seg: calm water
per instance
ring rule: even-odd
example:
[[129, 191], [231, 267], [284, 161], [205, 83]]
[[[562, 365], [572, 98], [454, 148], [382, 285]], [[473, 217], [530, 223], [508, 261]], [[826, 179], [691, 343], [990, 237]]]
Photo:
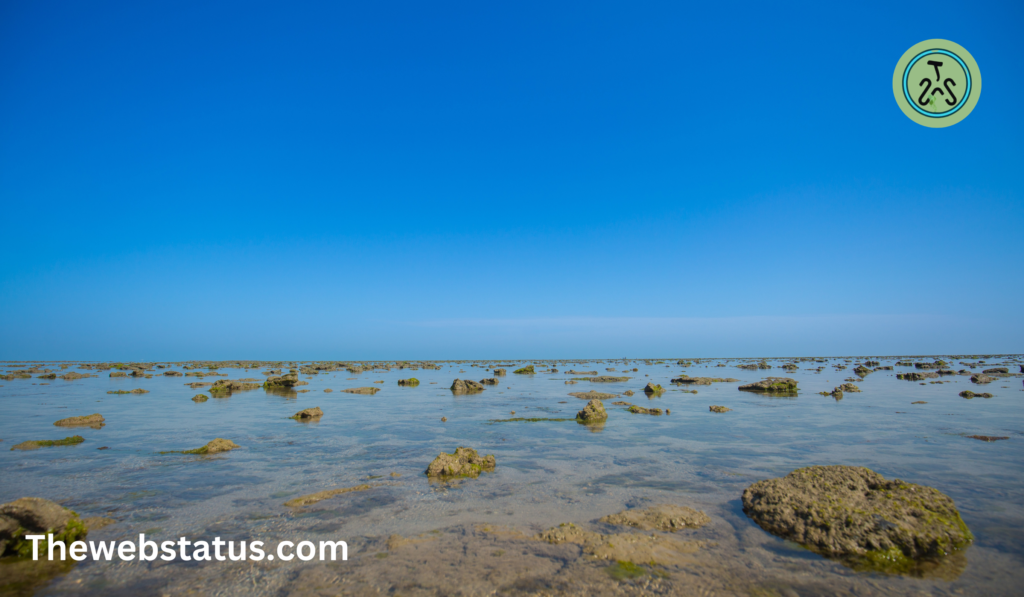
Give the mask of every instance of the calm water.
[[[567, 374], [509, 375], [479, 394], [455, 396], [447, 389], [454, 378], [480, 380], [492, 373], [469, 364], [444, 364], [441, 370], [341, 371], [302, 377], [309, 392], [282, 397], [258, 389], [194, 404], [188, 378], [155, 375], [150, 379], [98, 377], [74, 381], [27, 379], [0, 382], [0, 503], [28, 495], [49, 498], [88, 516], [107, 516], [119, 522], [89, 535], [93, 539], [136, 538], [141, 531], [159, 541], [180, 537], [279, 540], [346, 539], [353, 559], [335, 568], [342, 577], [377, 538], [499, 523], [531, 533], [565, 522], [587, 523], [623, 508], [651, 503], [678, 503], [706, 511], [714, 522], [694, 536], [715, 541], [711, 551], [723, 574], [780, 578], [775, 594], [815, 592], [800, 588], [801, 574], [827, 582], [831, 575], [853, 594], [1014, 594], [1024, 580], [1024, 398], [1020, 375], [999, 379], [981, 389], [964, 376], [945, 377], [940, 385], [896, 380], [895, 371], [876, 371], [857, 383], [863, 393], [847, 393], [841, 402], [820, 394], [853, 377], [852, 368], [835, 372], [829, 363], [800, 363], [801, 369], [753, 371], [702, 363], [684, 369], [675, 363], [611, 362], [557, 364], [558, 368], [632, 377], [624, 383], [566, 385]], [[767, 535], [742, 514], [738, 497], [750, 483], [814, 464], [864, 465], [888, 477], [936, 487], [953, 498], [976, 537], [965, 573], [953, 582], [854, 573]], [[86, 562], [39, 592], [53, 595], [86, 591], [172, 593], [191, 577], [200, 578], [211, 594], [292, 593], [296, 571], [314, 562], [264, 567], [252, 579], [214, 572], [232, 564], [152, 565]], [[672, 409], [669, 416], [633, 415], [605, 400], [610, 419], [600, 430], [570, 422], [492, 423], [505, 417], [572, 417], [586, 402], [567, 393], [592, 390], [618, 394], [632, 389], [637, 395], [614, 399]], [[450, 452], [460, 445], [497, 457], [497, 471], [452, 487], [429, 483], [422, 471], [440, 451]], [[294, 496], [369, 482], [383, 483], [372, 491], [341, 496], [296, 513], [282, 505]], [[776, 398], [736, 390], [738, 386], [771, 375], [794, 377], [801, 385], [798, 397]], [[200, 447], [215, 437], [229, 438], [243, 448], [211, 457], [157, 453]], [[668, 381], [684, 372], [692, 376], [734, 377], [742, 381], [694, 387], [699, 394], [683, 393]], [[20, 453], [8, 447], [29, 439], [56, 439], [77, 433], [86, 443]], [[53, 427], [57, 419], [100, 412], [107, 420], [103, 429]], [[287, 417], [314, 405], [326, 413], [319, 423], [300, 423]], [[400, 575], [399, 562], [376, 561], [386, 593], [388, 575]], [[231, 379], [264, 378], [260, 370], [220, 369]], [[666, 386], [667, 392], [651, 400], [640, 391], [649, 380]], [[338, 390], [362, 386], [381, 387], [376, 396], [352, 395]], [[964, 389], [992, 392], [995, 398], [966, 400], [957, 395]], [[989, 444], [965, 437], [974, 434], [1011, 437]], [[149, 394], [108, 395], [106, 391], [142, 387]], [[417, 388], [398, 387], [397, 379], [415, 376], [422, 382]], [[712, 403], [734, 409], [725, 415], [708, 413]], [[999, 358], [975, 370], [1020, 360]]]

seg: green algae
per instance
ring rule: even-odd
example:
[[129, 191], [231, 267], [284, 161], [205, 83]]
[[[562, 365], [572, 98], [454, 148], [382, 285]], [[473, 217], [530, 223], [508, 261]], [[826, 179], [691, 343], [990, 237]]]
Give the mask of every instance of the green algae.
[[625, 581], [643, 576], [648, 572], [642, 567], [627, 561], [619, 560], [614, 564], [605, 568], [605, 572], [611, 577], [616, 580]]

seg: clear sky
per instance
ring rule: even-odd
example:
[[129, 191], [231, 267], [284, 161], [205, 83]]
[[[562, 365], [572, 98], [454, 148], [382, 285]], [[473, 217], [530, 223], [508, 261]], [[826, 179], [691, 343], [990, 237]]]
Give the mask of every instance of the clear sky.
[[[464, 2], [48, 1], [0, 1], [0, 254], [0, 359], [395, 359], [979, 353], [1024, 351], [1024, 43], [1022, 2], [685, 3], [681, 2]], [[929, 38], [953, 39], [974, 54], [985, 80], [980, 101], [968, 119], [946, 130], [913, 124], [897, 107], [890, 84], [895, 63], [911, 45]]]

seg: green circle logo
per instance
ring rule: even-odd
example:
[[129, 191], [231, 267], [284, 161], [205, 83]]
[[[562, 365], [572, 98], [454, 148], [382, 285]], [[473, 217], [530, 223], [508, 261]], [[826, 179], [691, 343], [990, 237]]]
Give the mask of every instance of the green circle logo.
[[933, 128], [948, 127], [961, 121], [974, 109], [981, 92], [981, 76], [976, 62], [969, 52], [958, 44], [947, 40], [933, 39], [918, 43], [905, 52], [897, 64], [893, 76], [893, 91], [897, 102], [903, 112], [916, 123]]

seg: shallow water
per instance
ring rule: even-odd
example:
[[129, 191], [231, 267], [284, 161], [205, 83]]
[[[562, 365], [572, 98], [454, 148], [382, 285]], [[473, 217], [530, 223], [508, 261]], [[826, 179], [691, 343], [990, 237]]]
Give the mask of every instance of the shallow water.
[[[801, 369], [749, 371], [711, 361], [683, 369], [672, 360], [661, 363], [594, 361], [557, 367], [632, 377], [628, 382], [565, 384], [568, 374], [509, 375], [479, 394], [455, 395], [447, 389], [454, 378], [479, 380], [492, 374], [480, 366], [445, 363], [440, 370], [342, 371], [303, 377], [308, 392], [284, 396], [253, 390], [194, 404], [190, 378], [155, 376], [148, 379], [98, 377], [74, 381], [27, 379], [0, 382], [0, 503], [26, 496], [46, 497], [88, 516], [107, 516], [119, 522], [90, 534], [89, 539], [152, 538], [298, 540], [348, 540], [351, 560], [338, 563], [84, 563], [40, 590], [39, 594], [180, 592], [199, 587], [209, 594], [326, 594], [370, 592], [439, 594], [636, 592], [742, 594], [1015, 594], [1024, 577], [1024, 396], [1019, 375], [999, 379], [981, 389], [964, 376], [944, 377], [942, 385], [896, 380], [895, 371], [875, 371], [856, 383], [862, 390], [839, 401], [821, 395], [855, 374], [830, 368], [844, 358], [825, 363], [800, 362]], [[952, 497], [975, 536], [963, 574], [954, 581], [857, 573], [768, 535], [742, 513], [739, 496], [750, 483], [818, 463], [866, 466], [887, 477], [935, 487]], [[706, 511], [714, 522], [684, 537], [709, 541], [708, 546], [666, 580], [613, 580], [572, 550], [548, 554], [546, 544], [507, 538], [519, 555], [463, 565], [460, 572], [424, 576], [423, 568], [492, 548], [480, 525], [503, 525], [529, 535], [566, 521], [591, 526], [601, 516], [653, 503], [677, 503]], [[567, 394], [592, 389], [608, 393], [637, 392], [614, 400], [672, 409], [668, 416], [633, 415], [605, 400], [610, 420], [600, 429], [564, 422], [491, 422], [509, 416], [571, 418], [586, 402]], [[437, 454], [459, 446], [497, 456], [496, 471], [452, 486], [428, 482], [422, 471]], [[409, 536], [433, 532], [439, 537], [431, 560], [389, 557], [380, 542], [391, 534]], [[799, 380], [799, 395], [781, 399], [737, 390], [738, 386], [772, 375]], [[370, 491], [342, 495], [296, 512], [282, 505], [291, 497], [368, 482], [381, 484]], [[212, 457], [158, 453], [200, 447], [216, 436], [232, 440], [243, 448]], [[20, 452], [8, 448], [28, 439], [56, 439], [77, 433], [87, 440], [79, 445]], [[668, 384], [683, 371], [691, 376], [734, 377], [741, 382], [696, 386], [696, 396]], [[99, 412], [107, 419], [103, 429], [53, 427], [54, 420]], [[573, 567], [583, 567], [602, 579], [584, 591], [562, 577], [577, 576]], [[301, 423], [287, 417], [315, 405], [326, 413], [319, 423]], [[259, 370], [221, 369], [230, 379], [263, 378]], [[352, 395], [338, 390], [362, 386], [381, 387], [376, 396]], [[966, 400], [957, 395], [964, 389], [992, 392], [995, 398]], [[650, 399], [640, 390], [650, 380], [668, 390]], [[1010, 436], [1010, 440], [985, 443], [966, 435]], [[108, 395], [107, 391], [140, 387], [149, 394]], [[399, 387], [398, 378], [420, 378], [419, 387]], [[1020, 360], [997, 358], [974, 370]], [[728, 406], [732, 413], [709, 413], [711, 404]], [[479, 565], [493, 570], [481, 581]]]

